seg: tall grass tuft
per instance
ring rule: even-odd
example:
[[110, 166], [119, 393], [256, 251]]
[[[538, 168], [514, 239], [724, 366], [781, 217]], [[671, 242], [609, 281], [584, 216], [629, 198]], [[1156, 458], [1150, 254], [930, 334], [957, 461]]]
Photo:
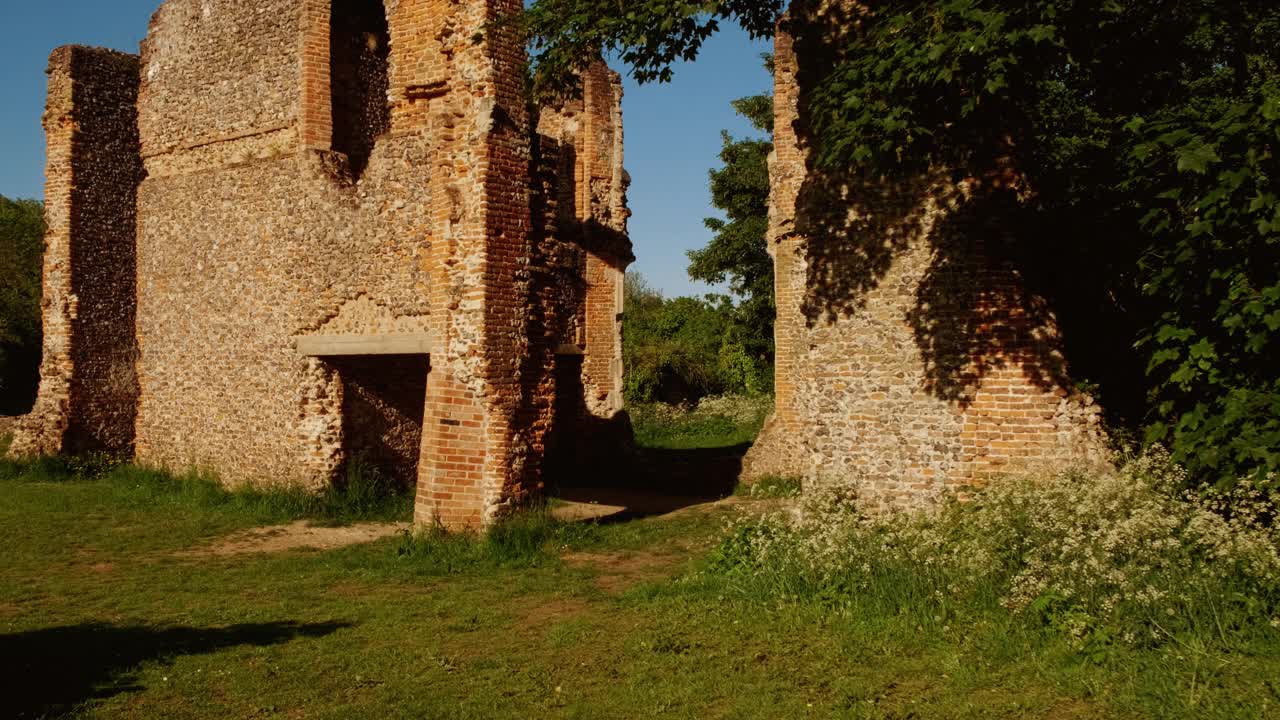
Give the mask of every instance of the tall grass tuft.
[[403, 537], [397, 551], [399, 557], [416, 565], [419, 569], [436, 574], [456, 574], [479, 570], [490, 570], [496, 567], [536, 567], [557, 562], [561, 553], [568, 548], [593, 541], [598, 536], [598, 527], [592, 524], [567, 522], [556, 519], [546, 506], [535, 506], [521, 510], [502, 520], [483, 535], [472, 532], [452, 532], [438, 526]]

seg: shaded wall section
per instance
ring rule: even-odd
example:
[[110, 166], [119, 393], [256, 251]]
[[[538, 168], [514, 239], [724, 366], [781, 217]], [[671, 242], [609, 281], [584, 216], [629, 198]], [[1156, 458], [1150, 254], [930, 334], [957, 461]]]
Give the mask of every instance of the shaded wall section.
[[858, 5], [797, 2], [782, 23], [776, 40], [775, 153], [771, 160], [770, 251], [775, 261], [777, 296], [777, 411], [745, 463], [748, 478], [774, 473], [800, 476], [812, 483], [836, 483], [854, 487], [867, 504], [878, 507], [918, 507], [1007, 473], [1104, 457], [1104, 444], [1093, 400], [1074, 391], [1052, 309], [1028, 291], [1017, 265], [1009, 260], [1008, 193], [983, 178], [954, 179], [949, 172], [897, 178], [866, 178], [856, 173], [830, 173], [812, 164], [805, 95], [847, 46], [841, 36], [855, 25]]
[[622, 284], [626, 267], [635, 260], [626, 227], [630, 212], [626, 205], [627, 175], [623, 166], [622, 78], [598, 61], [583, 73], [581, 95], [540, 111], [534, 142], [535, 151], [533, 213], [535, 224], [534, 267], [539, 269], [534, 288], [549, 341], [558, 342], [553, 373], [555, 406], [552, 433], [547, 443], [552, 484], [573, 485], [582, 474], [598, 481], [600, 467], [617, 463], [630, 438], [630, 425], [623, 410], [621, 332], [623, 307]]
[[136, 110], [139, 65], [137, 56], [99, 49], [70, 46], [56, 49], [49, 60], [49, 92], [44, 119], [48, 145], [46, 179], [46, 248], [43, 272], [44, 351], [39, 395], [32, 413], [19, 423], [12, 451], [19, 454], [101, 452], [129, 453], [132, 449], [138, 388], [135, 375], [136, 191], [142, 177]]
[[342, 379], [343, 452], [347, 463], [357, 462], [376, 468], [400, 487], [411, 488], [416, 484], [429, 362], [427, 356], [379, 356], [334, 358], [330, 360]]

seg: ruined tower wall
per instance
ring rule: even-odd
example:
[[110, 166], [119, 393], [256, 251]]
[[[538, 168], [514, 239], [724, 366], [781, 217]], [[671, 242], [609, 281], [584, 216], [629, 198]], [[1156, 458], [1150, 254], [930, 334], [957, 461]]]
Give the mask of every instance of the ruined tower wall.
[[510, 27], [491, 32], [480, 43], [473, 40], [492, 20], [519, 9], [518, 1], [492, 0], [463, 3], [434, 0], [425, 4], [425, 36], [441, 43], [439, 75], [427, 74], [423, 92], [434, 96], [425, 115], [440, 136], [435, 178], [439, 195], [433, 226], [433, 307], [449, 310], [433, 316], [434, 347], [428, 388], [416, 516], [418, 522], [460, 526], [487, 525], [530, 492], [538, 469], [530, 461], [534, 448], [527, 429], [519, 424], [519, 409], [525, 400], [520, 369], [529, 345], [524, 328], [529, 276], [522, 260], [528, 256], [530, 221], [529, 171], [530, 165], [529, 121], [519, 69], [525, 56]]
[[837, 4], [794, 5], [778, 36], [776, 50], [775, 153], [771, 161], [770, 251], [775, 260], [777, 296], [777, 413], [745, 463], [748, 477], [771, 473], [795, 474], [812, 483], [840, 483], [854, 487], [869, 506], [916, 507], [1002, 474], [1101, 456], [1102, 441], [1093, 401], [1074, 392], [1059, 347], [1058, 331], [1050, 309], [1027, 291], [1015, 267], [1000, 250], [1011, 239], [1000, 223], [999, 204], [979, 180], [952, 182], [949, 175], [864, 180], [855, 175], [824, 172], [811, 164], [803, 91], [831, 56], [827, 44], [850, 22]]
[[44, 119], [47, 141], [46, 221], [43, 310], [44, 340], [40, 391], [35, 408], [19, 424], [12, 451], [19, 454], [74, 453], [92, 451], [128, 452], [132, 449], [137, 388], [134, 372], [135, 194], [141, 175], [135, 105], [138, 88], [138, 57], [111, 51], [71, 46], [55, 50], [49, 61], [49, 93]]
[[622, 283], [626, 268], [634, 259], [626, 232], [629, 214], [624, 197], [628, 181], [623, 166], [622, 79], [600, 61], [583, 74], [581, 96], [541, 110], [535, 139], [536, 153], [534, 216], [541, 229], [534, 256], [545, 326], [561, 344], [554, 367], [554, 436], [549, 441], [552, 461], [562, 468], [590, 467], [601, 461], [616, 461], [619, 442], [630, 434], [622, 410], [622, 364], [621, 343]]
[[[329, 481], [343, 460], [342, 384], [333, 364], [300, 354], [296, 338], [309, 335], [409, 334], [426, 331], [430, 312], [429, 229], [431, 219], [433, 138], [421, 128], [381, 139], [357, 180], [342, 153], [304, 146], [305, 117], [327, 121], [333, 108], [327, 85], [316, 92], [315, 77], [328, 78], [328, 9], [308, 0], [272, 0], [266, 3], [171, 0], [158, 11], [143, 50], [143, 76], [139, 112], [148, 177], [139, 194], [139, 372], [142, 390], [138, 428], [138, 456], [141, 461], [182, 468], [194, 465], [214, 469], [228, 482], [280, 482], [317, 486]], [[314, 52], [301, 52], [319, 34]]]
[[579, 207], [588, 226], [587, 292], [585, 314], [585, 334], [587, 350], [583, 369], [589, 408], [595, 416], [609, 417], [623, 408], [623, 376], [621, 338], [623, 303], [623, 284], [626, 266], [631, 262], [630, 245], [626, 240], [626, 222], [629, 212], [625, 207], [621, 107], [622, 91], [621, 78], [600, 64], [583, 77], [583, 121], [580, 138]]

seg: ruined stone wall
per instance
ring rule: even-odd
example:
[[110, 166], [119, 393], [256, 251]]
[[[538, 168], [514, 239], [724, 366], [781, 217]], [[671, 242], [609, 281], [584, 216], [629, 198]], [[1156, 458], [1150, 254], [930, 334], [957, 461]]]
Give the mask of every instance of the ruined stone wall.
[[[622, 95], [621, 78], [601, 62], [591, 66], [582, 78], [582, 95], [540, 112], [535, 144], [539, 166], [535, 173], [534, 218], [544, 230], [535, 244], [535, 267], [544, 268], [539, 294], [547, 327], [560, 326], [553, 335], [576, 347], [561, 347], [553, 374], [556, 382], [551, 459], [561, 474], [618, 460], [618, 452], [629, 433], [622, 411], [622, 355], [621, 351], [622, 283], [626, 267], [634, 260], [626, 230], [629, 214], [624, 197], [628, 180], [623, 166]], [[573, 478], [556, 477], [562, 483]]]
[[[69, 101], [81, 77], [66, 69], [52, 75], [50, 114], [50, 253], [46, 270], [48, 365], [41, 399], [60, 423], [32, 423], [58, 438], [72, 425], [116, 412], [101, 391], [117, 386], [96, 364], [118, 364], [135, 397], [124, 403], [139, 462], [175, 469], [204, 468], [230, 483], [326, 486], [355, 458], [371, 459], [400, 481], [417, 483], [417, 521], [454, 527], [486, 525], [540, 489], [546, 449], [567, 405], [582, 408], [571, 428], [590, 418], [613, 419], [620, 405], [620, 277], [631, 256], [627, 239], [619, 78], [601, 65], [589, 72], [575, 114], [546, 135], [535, 132], [523, 83], [524, 49], [514, 29], [493, 22], [520, 9], [519, 0], [169, 0], [156, 13], [139, 59], [107, 53], [92, 55], [96, 68], [113, 61], [121, 72], [91, 88], [89, 101]], [[130, 118], [133, 135], [95, 135], [103, 106]], [[77, 365], [76, 318], [100, 343]], [[75, 408], [77, 382], [98, 392], [91, 410]], [[88, 279], [94, 296], [77, 295], [77, 273]], [[94, 150], [81, 163], [77, 141]]]
[[625, 205], [625, 178], [621, 113], [622, 88], [620, 77], [600, 64], [583, 77], [583, 122], [580, 141], [579, 209], [585, 210], [583, 217], [587, 225], [588, 260], [585, 329], [587, 352], [584, 363], [584, 380], [588, 393], [588, 407], [595, 416], [608, 417], [622, 409], [623, 369], [622, 365], [621, 330], [623, 307], [623, 283], [626, 266], [633, 260], [626, 234], [626, 223], [629, 213]]
[[135, 193], [141, 174], [135, 105], [138, 89], [138, 57], [117, 52], [73, 46], [56, 49], [49, 61], [49, 91], [44, 120], [48, 146], [46, 180], [46, 250], [43, 269], [44, 297], [43, 303], [44, 343], [39, 397], [31, 414], [23, 419], [11, 450], [19, 454], [101, 451], [127, 453], [132, 449], [137, 388], [134, 370], [136, 347], [133, 333], [135, 282]]
[[[342, 382], [329, 362], [299, 355], [294, 341], [298, 336], [425, 331], [430, 313], [428, 260], [433, 138], [422, 132], [384, 138], [374, 149], [357, 183], [342, 153], [303, 150], [298, 130], [303, 67], [298, 50], [308, 33], [328, 29], [328, 12], [307, 16], [303, 0], [257, 3], [171, 0], [159, 10], [144, 48], [139, 114], [148, 175], [139, 192], [139, 373], [142, 391], [138, 424], [138, 459], [163, 465], [210, 467], [230, 482], [282, 482], [317, 486], [330, 481], [342, 462]], [[242, 58], [247, 93], [239, 89], [209, 90], [207, 79], [193, 69], [207, 57], [216, 70], [225, 58]], [[308, 99], [329, 114], [333, 98], [316, 95]], [[187, 98], [185, 115], [172, 113], [173, 98]], [[307, 57], [325, 71], [329, 57]]]
[[240, 161], [286, 147], [295, 141], [301, 102], [299, 82], [302, 57], [298, 51], [302, 19], [298, 0], [264, 0], [250, 4], [239, 0], [178, 0], [163, 3], [153, 16], [142, 50], [144, 58], [143, 77], [146, 99], [139, 121], [149, 172], [161, 169], [166, 154], [175, 153], [174, 163], [215, 165], [234, 160]]
[[917, 507], [1004, 473], [1101, 456], [1101, 435], [1092, 401], [1072, 389], [1052, 312], [1029, 294], [1002, 249], [1011, 239], [1000, 223], [1001, 197], [976, 180], [952, 182], [948, 175], [872, 180], [820, 171], [811, 164], [803, 91], [830, 61], [832, 39], [853, 21], [839, 4], [794, 4], [776, 44], [775, 153], [771, 160], [770, 251], [775, 261], [777, 304], [777, 412], [745, 463], [748, 478], [773, 473], [801, 475], [807, 482], [852, 484], [869, 506]]

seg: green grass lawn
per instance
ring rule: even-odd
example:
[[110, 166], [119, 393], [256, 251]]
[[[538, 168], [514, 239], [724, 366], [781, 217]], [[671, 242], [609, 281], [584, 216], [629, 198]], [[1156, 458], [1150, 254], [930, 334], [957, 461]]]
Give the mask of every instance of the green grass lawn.
[[774, 506], [775, 500], [746, 500], [619, 524], [562, 526], [537, 513], [519, 519], [484, 542], [463, 538], [395, 538], [345, 549], [226, 557], [181, 555], [245, 528], [311, 514], [333, 521], [333, 513], [211, 492], [196, 480], [160, 482], [127, 468], [90, 481], [18, 471], [0, 481], [0, 717], [207, 718], [953, 718], [1278, 717], [1280, 660], [1266, 654], [1221, 658], [1181, 648], [1087, 660], [1053, 639], [1012, 626], [1002, 615], [945, 628], [910, 617], [852, 617], [818, 600], [748, 599], [727, 578], [700, 571], [728, 516]]

